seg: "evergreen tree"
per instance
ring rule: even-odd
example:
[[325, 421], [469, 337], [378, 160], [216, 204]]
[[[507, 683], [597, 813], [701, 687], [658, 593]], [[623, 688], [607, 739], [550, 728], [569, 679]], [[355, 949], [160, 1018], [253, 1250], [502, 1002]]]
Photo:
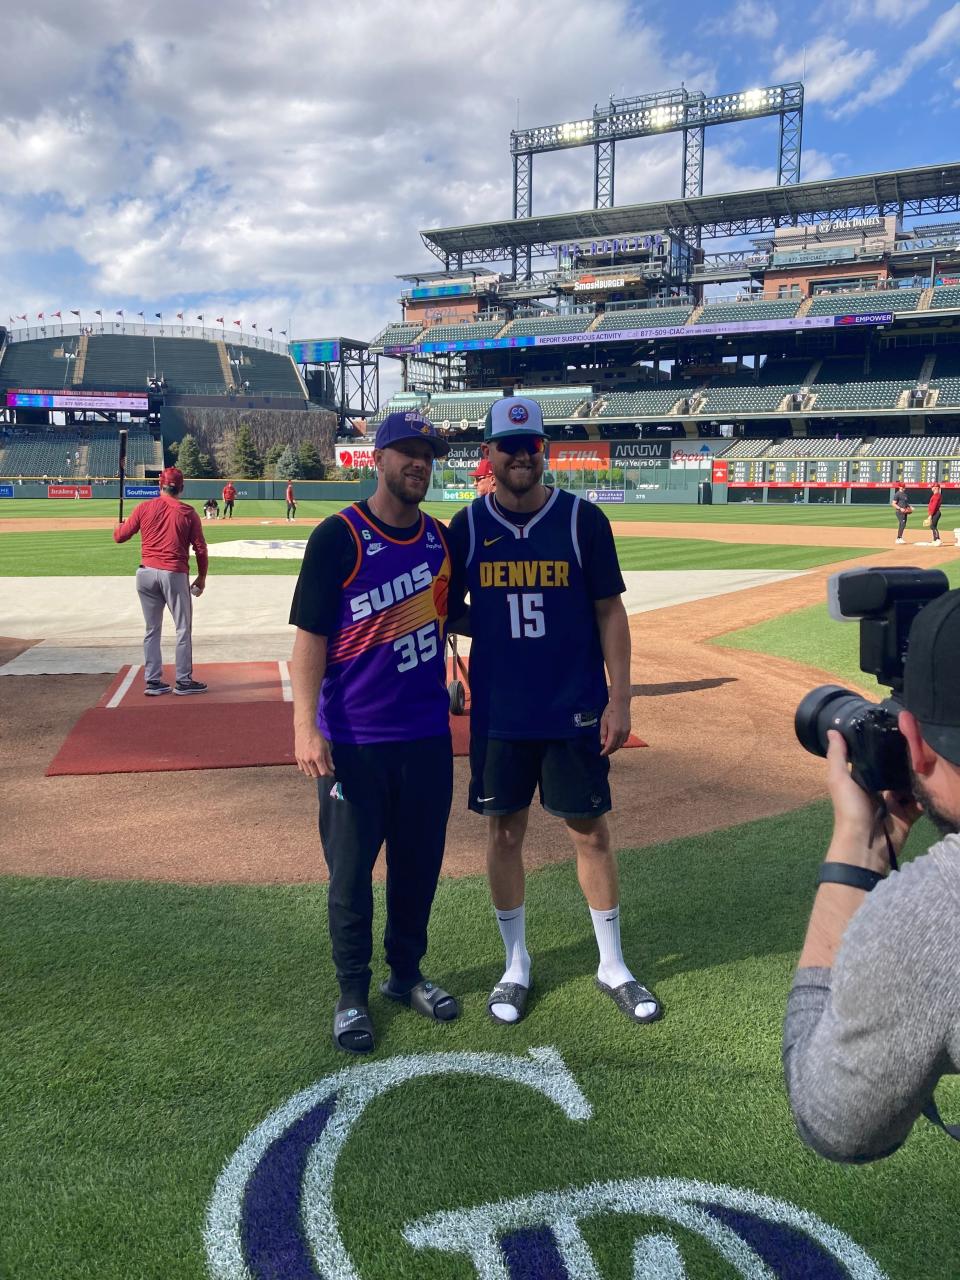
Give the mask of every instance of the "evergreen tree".
[[209, 460], [202, 455], [195, 439], [191, 434], [185, 434], [179, 444], [176, 453], [177, 465], [186, 478], [200, 478], [210, 473], [204, 466], [204, 462]]
[[300, 442], [298, 453], [298, 459], [302, 478], [319, 480], [324, 478], [324, 465], [312, 440], [306, 439]]
[[259, 478], [263, 471], [263, 459], [254, 443], [250, 426], [246, 423], [241, 423], [237, 431], [231, 463], [231, 474], [239, 478], [254, 479]]
[[294, 453], [292, 446], [288, 444], [282, 451], [276, 460], [275, 469], [276, 480], [293, 480], [301, 478], [302, 470], [299, 456]]

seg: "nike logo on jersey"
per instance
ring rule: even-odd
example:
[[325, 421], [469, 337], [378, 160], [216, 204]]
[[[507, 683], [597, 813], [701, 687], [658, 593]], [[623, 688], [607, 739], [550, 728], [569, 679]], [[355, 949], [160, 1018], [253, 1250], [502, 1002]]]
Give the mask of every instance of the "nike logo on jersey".
[[477, 797], [477, 803], [487, 803], [491, 802], [495, 799], [495, 795], [492, 795], [488, 797]]
[[385, 549], [385, 544], [372, 542], [367, 545], [366, 556], [372, 556]]
[[483, 543], [484, 547], [488, 547], [501, 540], [504, 535], [499, 535], [498, 537], [490, 539], [485, 538]]

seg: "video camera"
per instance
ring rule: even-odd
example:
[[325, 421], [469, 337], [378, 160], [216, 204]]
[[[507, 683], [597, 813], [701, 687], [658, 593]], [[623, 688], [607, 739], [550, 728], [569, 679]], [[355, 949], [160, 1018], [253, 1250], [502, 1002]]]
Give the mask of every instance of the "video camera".
[[921, 609], [948, 590], [948, 581], [942, 571], [900, 567], [855, 570], [838, 573], [828, 581], [829, 614], [836, 620], [860, 620], [860, 668], [891, 689], [893, 695], [876, 704], [851, 691], [833, 684], [816, 687], [802, 699], [795, 713], [795, 731], [800, 744], [813, 755], [827, 756], [827, 730], [837, 729], [846, 741], [853, 779], [867, 792], [910, 791], [911, 783], [906, 744], [897, 726], [910, 630]]

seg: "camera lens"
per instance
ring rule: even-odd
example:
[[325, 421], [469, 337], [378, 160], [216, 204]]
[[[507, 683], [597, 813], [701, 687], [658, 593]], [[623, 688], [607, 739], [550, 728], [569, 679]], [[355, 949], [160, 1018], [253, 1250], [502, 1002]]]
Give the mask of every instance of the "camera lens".
[[848, 737], [848, 726], [865, 710], [869, 710], [872, 705], [863, 698], [839, 686], [825, 685], [814, 689], [802, 699], [795, 712], [795, 731], [800, 744], [810, 753], [825, 757], [828, 749], [827, 731], [833, 727]]

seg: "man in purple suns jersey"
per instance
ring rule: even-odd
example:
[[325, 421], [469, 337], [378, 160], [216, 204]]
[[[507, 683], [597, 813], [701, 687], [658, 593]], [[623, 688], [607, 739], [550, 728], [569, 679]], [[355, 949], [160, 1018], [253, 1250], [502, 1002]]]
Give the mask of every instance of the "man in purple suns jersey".
[[625, 588], [609, 523], [599, 508], [563, 490], [543, 485], [545, 434], [540, 405], [524, 396], [496, 400], [486, 418], [483, 447], [496, 481], [495, 490], [456, 514], [448, 531], [455, 573], [450, 598], [451, 616], [458, 616], [463, 593], [470, 596], [471, 777], [468, 807], [488, 818], [487, 862], [492, 899], [506, 954], [505, 970], [488, 997], [488, 1011], [495, 1023], [512, 1024], [523, 1018], [532, 981], [525, 931], [525, 879], [522, 852], [531, 800], [538, 789], [543, 808], [564, 820], [574, 848], [579, 882], [589, 908], [599, 952], [597, 986], [625, 1016], [637, 1023], [654, 1021], [663, 1013], [658, 999], [634, 978], [621, 949], [618, 875], [605, 814], [610, 810], [609, 757], [625, 743], [630, 729], [630, 631], [621, 595]]
[[320, 838], [329, 873], [328, 920], [339, 995], [334, 1011], [333, 1038], [337, 1049], [361, 1054], [374, 1049], [374, 1029], [368, 1006], [372, 951], [372, 872], [382, 846], [386, 845], [386, 924], [384, 946], [391, 977], [380, 985], [381, 994], [436, 1022], [449, 1022], [460, 1014], [457, 999], [424, 977], [419, 965], [427, 949], [427, 926], [441, 866], [452, 793], [453, 770], [444, 653], [450, 559], [444, 528], [420, 510], [435, 459], [448, 453], [448, 446], [419, 412], [390, 413], [378, 427], [374, 454], [378, 483], [374, 494], [322, 522], [309, 538], [289, 618], [297, 629], [290, 667], [294, 701], [295, 756], [300, 771], [318, 781]]

